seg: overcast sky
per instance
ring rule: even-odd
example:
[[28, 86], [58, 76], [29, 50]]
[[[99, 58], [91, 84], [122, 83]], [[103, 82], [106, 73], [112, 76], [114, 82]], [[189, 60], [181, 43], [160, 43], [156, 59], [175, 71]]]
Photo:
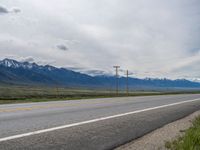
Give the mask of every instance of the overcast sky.
[[136, 77], [157, 77], [161, 78], [165, 77], [173, 79], [178, 78], [200, 78], [200, 0], [0, 0], [0, 60], [6, 57], [19, 60], [35, 62], [42, 64], [51, 64], [60, 67], [70, 67], [88, 70], [102, 70], [108, 72], [113, 72], [113, 65], [120, 65], [122, 69], [129, 69]]

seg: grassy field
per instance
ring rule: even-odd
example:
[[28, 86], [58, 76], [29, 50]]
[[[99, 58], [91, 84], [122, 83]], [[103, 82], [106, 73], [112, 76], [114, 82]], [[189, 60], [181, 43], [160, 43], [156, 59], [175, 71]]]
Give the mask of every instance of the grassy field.
[[193, 122], [193, 126], [187, 130], [186, 131], [184, 136], [183, 137], [179, 137], [178, 139], [171, 142], [166, 142], [165, 147], [171, 150], [200, 150], [200, 117], [196, 118]]
[[132, 96], [145, 96], [154, 95], [173, 94], [194, 93], [200, 93], [200, 91], [194, 91], [186, 92], [178, 91], [180, 92], [174, 91], [161, 92], [157, 91], [130, 91], [129, 95], [124, 91], [120, 91], [118, 95], [117, 96], [114, 90], [108, 90], [92, 89], [94, 90], [88, 89], [79, 89], [73, 88], [75, 89], [65, 88], [47, 87], [43, 87], [15, 86], [0, 86], [0, 104], [14, 103], [35, 102], [47, 101], [66, 100], [84, 99], [97, 98], [115, 97]]

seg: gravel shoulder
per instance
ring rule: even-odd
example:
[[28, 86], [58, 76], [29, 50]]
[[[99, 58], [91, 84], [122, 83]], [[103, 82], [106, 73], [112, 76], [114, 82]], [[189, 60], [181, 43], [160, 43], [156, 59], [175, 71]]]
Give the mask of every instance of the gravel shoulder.
[[183, 135], [185, 130], [192, 126], [192, 121], [198, 116], [200, 116], [200, 111], [198, 111], [184, 118], [171, 123], [164, 126], [142, 137], [115, 149], [116, 150], [166, 150], [165, 146], [165, 142], [174, 140], [175, 139], [178, 137]]

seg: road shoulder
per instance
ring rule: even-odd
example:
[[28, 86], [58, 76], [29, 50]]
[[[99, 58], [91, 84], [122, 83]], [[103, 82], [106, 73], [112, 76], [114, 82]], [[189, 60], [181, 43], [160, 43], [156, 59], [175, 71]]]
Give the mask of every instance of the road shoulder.
[[151, 150], [166, 150], [165, 145], [166, 142], [168, 141], [172, 141], [178, 137], [179, 137], [184, 134], [184, 131], [190, 127], [192, 126], [192, 121], [198, 116], [200, 116], [200, 111], [197, 111], [184, 118], [168, 124], [138, 139], [134, 140], [131, 142], [121, 146], [115, 149], [116, 150], [142, 150], [146, 149]]

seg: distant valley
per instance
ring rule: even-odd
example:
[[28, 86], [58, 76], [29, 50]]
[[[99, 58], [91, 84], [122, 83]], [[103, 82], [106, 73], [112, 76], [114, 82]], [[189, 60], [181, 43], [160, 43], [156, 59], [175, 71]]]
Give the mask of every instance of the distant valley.
[[[115, 76], [105, 76], [107, 75], [92, 76], [78, 72], [73, 71], [69, 69], [63, 68], [58, 68], [53, 66], [47, 65], [42, 66], [35, 63], [24, 62], [20, 62], [15, 60], [9, 59], [5, 59], [0, 62], [0, 83], [7, 85], [37, 85], [50, 86], [71, 87], [75, 87], [98, 88], [105, 88], [114, 89], [116, 80]], [[200, 83], [187, 80], [183, 79], [172, 80], [166, 79], [147, 79], [129, 78], [129, 85], [130, 89], [152, 89], [185, 88], [193, 88], [200, 89]], [[126, 88], [126, 77], [119, 77], [119, 86], [122, 90]]]

